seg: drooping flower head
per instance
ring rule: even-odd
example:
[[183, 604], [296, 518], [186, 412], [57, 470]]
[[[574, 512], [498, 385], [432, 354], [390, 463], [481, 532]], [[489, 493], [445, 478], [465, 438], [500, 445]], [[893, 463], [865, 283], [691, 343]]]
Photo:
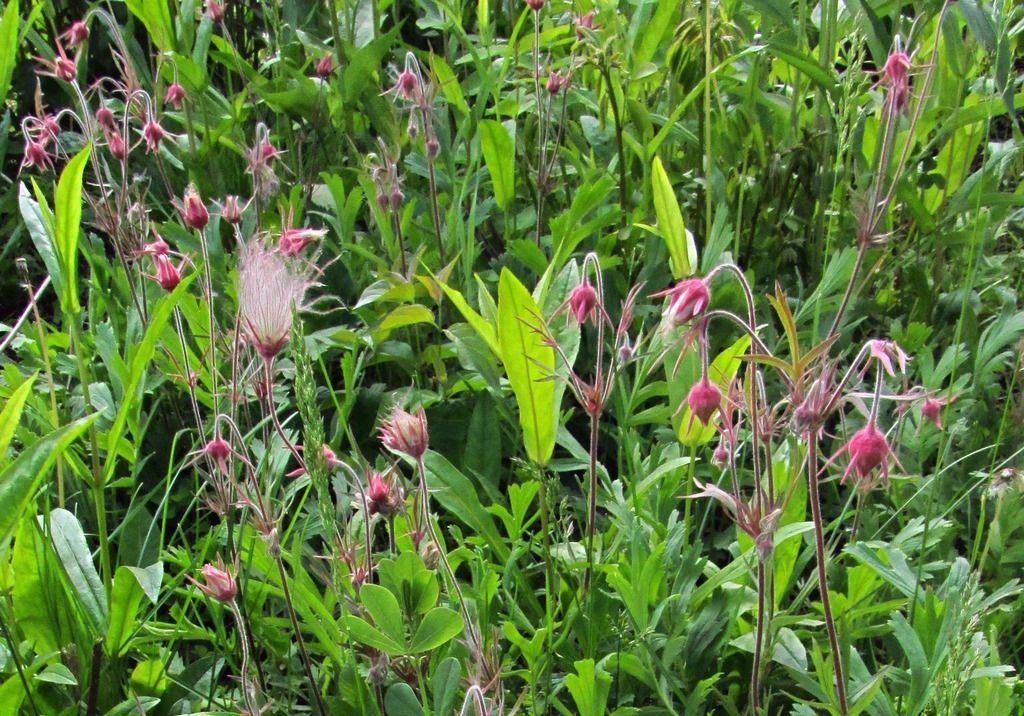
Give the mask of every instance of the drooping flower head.
[[702, 425], [707, 426], [711, 418], [721, 405], [722, 395], [720, 389], [705, 376], [693, 385], [688, 394], [687, 401], [693, 415], [699, 419]]
[[226, 603], [233, 601], [237, 592], [237, 586], [235, 578], [229, 569], [224, 565], [222, 560], [218, 557], [218, 564], [206, 563], [201, 571], [205, 582], [201, 582], [191, 577], [188, 578], [201, 590], [209, 596], [221, 602]]
[[382, 443], [389, 449], [419, 460], [426, 451], [429, 442], [425, 412], [421, 406], [415, 413], [410, 413], [397, 405], [383, 422], [380, 429]]
[[270, 361], [277, 355], [286, 343], [293, 323], [293, 311], [306, 309], [305, 292], [314, 284], [307, 270], [301, 262], [289, 261], [282, 253], [268, 248], [257, 238], [242, 246], [238, 275], [237, 293], [241, 323], [248, 339], [264, 359]]
[[190, 185], [187, 189], [181, 202], [173, 201], [172, 202], [187, 227], [200, 231], [206, 226], [209, 220], [209, 214], [202, 199], [194, 187]]
[[706, 279], [694, 277], [682, 280], [670, 288], [651, 295], [652, 299], [668, 295], [669, 299], [664, 315], [676, 325], [682, 325], [704, 312], [710, 301], [710, 294]]
[[888, 480], [888, 460], [891, 450], [884, 435], [874, 424], [870, 423], [857, 431], [842, 450], [847, 452], [850, 459], [849, 464], [842, 477], [841, 482], [845, 482], [850, 473], [854, 472], [859, 480], [866, 480], [874, 469], [880, 468], [882, 477]]
[[165, 101], [173, 106], [177, 109], [181, 108], [182, 104], [186, 97], [186, 93], [183, 87], [179, 83], [175, 82], [168, 86], [165, 96]]
[[582, 325], [589, 317], [596, 323], [597, 319], [597, 308], [598, 296], [596, 291], [587, 279], [585, 279], [571, 290], [568, 300], [569, 311], [575, 319], [578, 324]]
[[80, 45], [88, 38], [89, 32], [87, 25], [81, 20], [77, 20], [60, 36], [67, 44], [70, 49], [75, 49]]
[[334, 70], [333, 57], [329, 53], [322, 56], [315, 66], [315, 72], [318, 77], [325, 80]]

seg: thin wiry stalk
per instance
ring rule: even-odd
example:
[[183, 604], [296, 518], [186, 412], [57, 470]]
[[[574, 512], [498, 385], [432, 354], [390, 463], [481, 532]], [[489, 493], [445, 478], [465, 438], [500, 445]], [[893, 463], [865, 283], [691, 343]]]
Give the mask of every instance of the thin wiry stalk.
[[324, 703], [312, 669], [312, 662], [306, 649], [288, 585], [288, 578], [280, 552], [280, 548], [272, 550], [281, 580], [282, 590], [286, 607], [295, 637], [296, 643], [316, 706], [320, 716], [328, 716], [328, 712]]
[[840, 653], [834, 618], [832, 612], [828, 588], [826, 570], [826, 558], [823, 531], [817, 467], [817, 439], [813, 434], [809, 434], [807, 440], [808, 487], [814, 530], [818, 581], [821, 601], [832, 654], [836, 684], [836, 693], [839, 704], [840, 716], [846, 716], [848, 710], [841, 651]]

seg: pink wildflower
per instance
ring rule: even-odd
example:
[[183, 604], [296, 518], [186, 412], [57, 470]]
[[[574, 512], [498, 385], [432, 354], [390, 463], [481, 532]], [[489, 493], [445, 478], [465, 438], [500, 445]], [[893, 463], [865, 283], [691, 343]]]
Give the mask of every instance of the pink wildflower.
[[691, 421], [695, 415], [704, 426], [708, 425], [712, 416], [720, 406], [722, 397], [721, 390], [704, 375], [701, 380], [693, 385], [688, 394], [687, 401], [692, 413]]
[[249, 340], [264, 359], [270, 361], [278, 354], [287, 341], [293, 322], [293, 310], [305, 309], [305, 293], [312, 284], [311, 278], [294, 263], [290, 263], [282, 253], [266, 248], [258, 238], [243, 245], [239, 265], [237, 291], [241, 321]]
[[173, 106], [177, 109], [181, 108], [182, 104], [186, 97], [186, 93], [183, 87], [179, 83], [175, 82], [168, 86], [165, 96], [165, 101]]
[[229, 603], [233, 601], [237, 592], [237, 586], [235, 578], [218, 557], [218, 566], [207, 562], [201, 570], [205, 583], [200, 582], [191, 577], [188, 578], [204, 593], [220, 602]]
[[597, 318], [597, 306], [598, 298], [597, 293], [588, 280], [585, 280], [572, 289], [568, 298], [569, 310], [578, 324], [582, 325], [590, 317], [596, 324]]
[[182, 203], [172, 199], [172, 203], [178, 212], [187, 227], [200, 231], [207, 225], [209, 218], [209, 213], [197, 191], [190, 185], [184, 194]]
[[855, 472], [857, 477], [863, 480], [876, 468], [881, 468], [882, 477], [888, 480], [888, 457], [891, 451], [884, 435], [877, 429], [872, 422], [858, 430], [840, 452], [844, 450], [849, 454], [850, 462], [840, 481], [844, 482], [851, 472]]
[[707, 308], [710, 300], [710, 294], [706, 279], [700, 278], [688, 278], [680, 281], [669, 289], [653, 294], [652, 298], [668, 296], [669, 302], [664, 315], [670, 318], [675, 325], [682, 325], [699, 315]]
[[74, 49], [80, 45], [88, 38], [89, 32], [87, 25], [81, 20], [77, 20], [59, 37], [67, 43], [69, 48]]
[[421, 406], [415, 413], [410, 413], [400, 407], [396, 406], [382, 424], [380, 430], [381, 440], [386, 447], [392, 450], [409, 456], [415, 459], [421, 458], [428, 446], [428, 433], [425, 412]]

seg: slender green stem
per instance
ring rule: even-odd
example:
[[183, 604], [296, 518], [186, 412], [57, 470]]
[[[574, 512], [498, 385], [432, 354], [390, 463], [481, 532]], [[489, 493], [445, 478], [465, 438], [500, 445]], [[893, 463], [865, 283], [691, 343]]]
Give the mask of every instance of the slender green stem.
[[836, 683], [836, 692], [839, 705], [840, 716], [846, 716], [848, 711], [842, 657], [839, 647], [836, 629], [829, 596], [826, 571], [826, 558], [819, 491], [818, 474], [817, 442], [815, 436], [809, 435], [807, 441], [808, 487], [814, 531], [818, 582], [823, 611], [832, 654]]
[[288, 583], [288, 578], [280, 552], [280, 548], [273, 550], [281, 581], [282, 590], [287, 610], [295, 636], [297, 646], [310, 687], [317, 710], [321, 716], [328, 716], [328, 712], [322, 698], [312, 667], [312, 663], [305, 646], [301, 630], [294, 607]]

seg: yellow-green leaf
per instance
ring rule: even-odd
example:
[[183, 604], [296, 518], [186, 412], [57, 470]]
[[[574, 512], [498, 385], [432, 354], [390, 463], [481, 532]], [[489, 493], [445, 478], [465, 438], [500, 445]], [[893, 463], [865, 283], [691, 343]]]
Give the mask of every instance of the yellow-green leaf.
[[529, 458], [539, 464], [545, 464], [551, 457], [554, 445], [557, 419], [554, 376], [555, 358], [554, 349], [545, 344], [540, 334], [531, 327], [541, 320], [538, 307], [527, 289], [506, 267], [500, 275], [498, 294], [498, 336], [501, 357], [519, 409], [519, 419], [523, 432], [524, 445]]
[[82, 186], [84, 169], [90, 154], [92, 146], [90, 143], [68, 162], [59, 179], [56, 190], [54, 210], [55, 216], [55, 242], [63, 272], [64, 282], [64, 292], [60, 298], [62, 307], [65, 312], [76, 313], [80, 310], [77, 282], [78, 248], [82, 207]]
[[681, 211], [668, 176], [659, 158], [655, 157], [652, 167], [652, 189], [654, 205], [658, 223], [658, 228], [668, 247], [670, 258], [670, 268], [674, 277], [678, 279], [691, 275], [694, 271], [697, 261], [696, 247], [692, 235], [686, 230]]

